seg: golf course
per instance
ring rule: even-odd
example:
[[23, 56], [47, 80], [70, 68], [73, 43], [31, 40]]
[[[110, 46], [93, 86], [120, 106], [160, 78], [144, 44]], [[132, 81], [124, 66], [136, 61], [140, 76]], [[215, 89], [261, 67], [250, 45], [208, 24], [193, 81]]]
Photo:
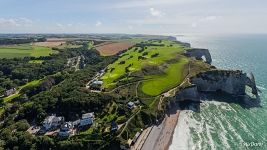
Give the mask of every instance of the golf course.
[[142, 82], [138, 88], [142, 92], [147, 95], [152, 96], [156, 96], [160, 94], [173, 88], [181, 83], [184, 79], [183, 74], [183, 67], [187, 64], [189, 60], [185, 56], [181, 55], [185, 49], [182, 45], [172, 41], [162, 40], [152, 40], [148, 41], [144, 41], [120, 55], [118, 60], [108, 66], [106, 73], [100, 78], [104, 82], [103, 87], [107, 89], [111, 89], [121, 85], [122, 82], [126, 84], [129, 82]]

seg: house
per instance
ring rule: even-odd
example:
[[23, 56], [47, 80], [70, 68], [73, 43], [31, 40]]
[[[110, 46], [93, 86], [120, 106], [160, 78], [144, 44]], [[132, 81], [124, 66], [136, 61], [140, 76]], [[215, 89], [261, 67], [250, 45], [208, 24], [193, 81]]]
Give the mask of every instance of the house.
[[4, 93], [5, 98], [6, 97], [11, 95], [15, 93], [16, 92], [16, 88], [11, 88], [13, 89], [6, 90]]
[[94, 80], [92, 84], [96, 85], [100, 85], [100, 87], [103, 83], [103, 81], [97, 80], [95, 82]]
[[114, 121], [112, 121], [111, 124], [111, 131], [115, 131], [118, 130], [118, 124]]
[[99, 90], [100, 92], [101, 88], [101, 87], [103, 83], [103, 81], [96, 80], [94, 81], [90, 84], [90, 89], [97, 90]]
[[52, 129], [56, 128], [61, 125], [64, 121], [64, 117], [57, 117], [54, 113], [53, 115], [46, 117], [42, 124], [46, 131]]
[[127, 107], [131, 109], [132, 109], [136, 106], [135, 105], [134, 103], [130, 101], [130, 102], [127, 103]]
[[61, 127], [59, 133], [57, 134], [61, 137], [69, 137], [73, 128], [74, 128], [74, 126], [72, 122], [65, 122]]
[[80, 119], [73, 121], [72, 123], [74, 127], [78, 127], [78, 126], [80, 123]]
[[92, 113], [87, 113], [82, 115], [82, 119], [80, 121], [80, 126], [82, 127], [83, 126], [92, 125], [94, 120], [94, 112], [90, 112]]

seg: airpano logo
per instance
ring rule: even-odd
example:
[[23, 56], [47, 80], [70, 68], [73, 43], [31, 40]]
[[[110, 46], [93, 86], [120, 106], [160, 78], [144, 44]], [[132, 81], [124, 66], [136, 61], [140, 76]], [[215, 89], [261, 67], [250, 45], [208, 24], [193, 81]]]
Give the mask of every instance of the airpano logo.
[[264, 142], [257, 142], [254, 141], [250, 142], [243, 142], [243, 145], [246, 147], [260, 147], [264, 146]]

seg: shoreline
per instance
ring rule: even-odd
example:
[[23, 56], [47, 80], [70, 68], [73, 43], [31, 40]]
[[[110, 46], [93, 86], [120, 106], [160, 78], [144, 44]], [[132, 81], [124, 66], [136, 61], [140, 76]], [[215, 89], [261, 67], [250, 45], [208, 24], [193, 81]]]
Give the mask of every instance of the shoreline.
[[147, 150], [152, 148], [153, 146], [153, 150], [168, 150], [172, 142], [174, 132], [176, 127], [178, 123], [180, 113], [179, 106], [176, 104], [175, 104], [167, 111], [164, 120], [157, 126], [153, 126], [153, 128], [150, 133], [145, 140], [145, 141], [141, 149], [143, 150]]

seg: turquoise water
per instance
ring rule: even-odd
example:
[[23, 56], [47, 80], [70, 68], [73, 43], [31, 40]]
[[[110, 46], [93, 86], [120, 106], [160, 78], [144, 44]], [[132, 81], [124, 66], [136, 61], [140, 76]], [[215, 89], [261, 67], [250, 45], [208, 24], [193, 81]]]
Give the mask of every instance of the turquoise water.
[[228, 69], [237, 69], [242, 70], [248, 73], [253, 72], [255, 76], [258, 88], [263, 92], [260, 93], [261, 107], [254, 107], [250, 108], [244, 107], [238, 104], [222, 102], [218, 102], [215, 100], [204, 101], [200, 106], [200, 112], [183, 111], [180, 118], [174, 134], [172, 143], [170, 147], [171, 150], [190, 149], [232, 149], [236, 150], [251, 149], [258, 149], [267, 150], [267, 35], [230, 35], [226, 36], [193, 36], [177, 37], [177, 40], [179, 40], [191, 43], [191, 47], [206, 48], [210, 50], [213, 60], [212, 64], [219, 68]]

